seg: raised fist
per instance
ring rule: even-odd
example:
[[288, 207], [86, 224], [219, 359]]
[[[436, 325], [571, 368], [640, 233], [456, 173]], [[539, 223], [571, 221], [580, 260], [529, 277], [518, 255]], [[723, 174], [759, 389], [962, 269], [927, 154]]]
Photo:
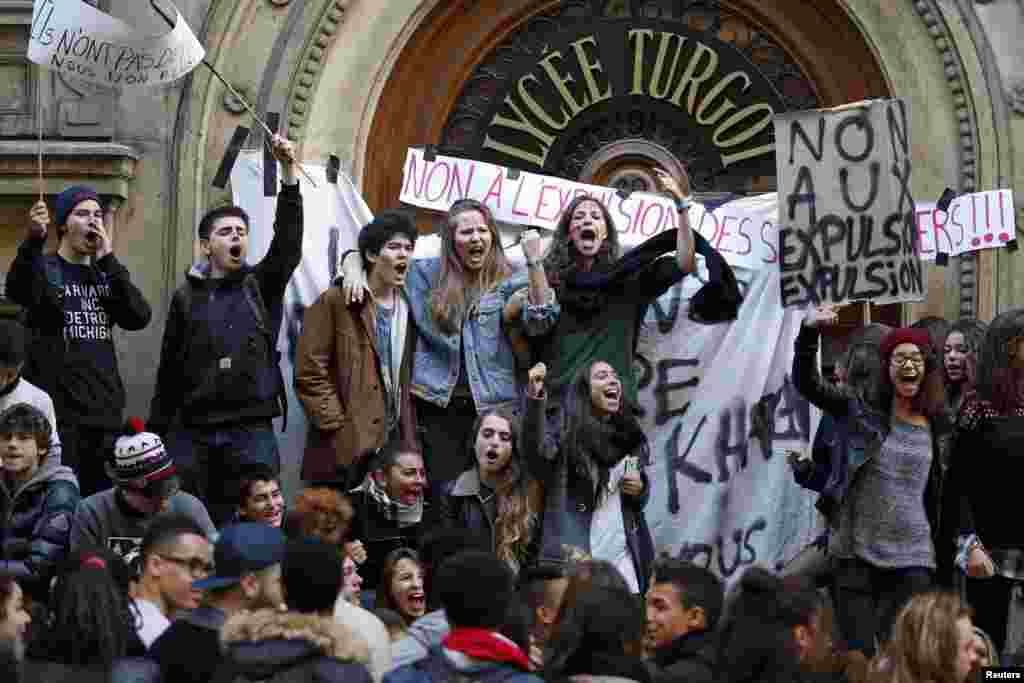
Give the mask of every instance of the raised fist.
[[543, 398], [545, 394], [546, 364], [542, 363], [538, 363], [529, 370], [528, 377], [528, 384], [527, 388], [528, 394], [531, 398], [538, 399]]

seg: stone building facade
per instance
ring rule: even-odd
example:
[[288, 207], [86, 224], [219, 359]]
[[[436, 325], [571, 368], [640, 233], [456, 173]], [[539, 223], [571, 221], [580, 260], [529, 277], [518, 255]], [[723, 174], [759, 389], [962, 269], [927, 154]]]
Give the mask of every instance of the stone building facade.
[[[178, 7], [207, 49], [207, 59], [261, 112], [278, 112], [285, 133], [299, 142], [300, 157], [316, 163], [335, 153], [375, 211], [397, 203], [405, 151], [409, 145], [435, 145], [440, 152], [633, 189], [649, 186], [652, 162], [685, 172], [694, 191], [705, 196], [771, 191], [775, 186], [770, 127], [762, 124], [768, 112], [835, 105], [874, 97], [901, 96], [910, 104], [915, 198], [935, 201], [947, 186], [961, 192], [1009, 187], [1024, 198], [1024, 4], [1021, 0], [409, 0], [179, 0]], [[164, 320], [171, 293], [195, 255], [194, 232], [200, 215], [231, 195], [210, 185], [236, 125], [255, 127], [245, 110], [203, 66], [172, 87], [113, 94], [30, 64], [24, 56], [32, 19], [32, 0], [0, 0], [0, 245], [0, 263], [9, 264], [24, 232], [26, 212], [40, 191], [50, 196], [72, 181], [92, 183], [109, 199], [116, 250], [155, 307], [151, 328], [118, 339], [131, 411], [146, 414]], [[1024, 255], [998, 250], [951, 260], [946, 267], [930, 266], [928, 301], [877, 314], [893, 322], [933, 314], [953, 318], [971, 314], [984, 319], [1024, 303]], [[152, 34], [166, 30], [147, 3], [130, 0], [89, 0], [91, 4]], [[246, 144], [258, 149], [263, 137], [255, 131]], [[43, 184], [37, 181], [41, 143]]]

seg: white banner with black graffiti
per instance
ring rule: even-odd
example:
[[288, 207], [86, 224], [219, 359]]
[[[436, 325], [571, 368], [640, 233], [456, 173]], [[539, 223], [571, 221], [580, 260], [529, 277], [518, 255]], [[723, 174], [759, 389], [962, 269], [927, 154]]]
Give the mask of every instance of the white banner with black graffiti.
[[807, 452], [820, 415], [797, 393], [790, 380], [793, 346], [803, 316], [797, 309], [782, 309], [779, 292], [778, 269], [735, 270], [746, 297], [735, 322], [710, 326], [697, 324], [687, 318], [687, 300], [703, 283], [691, 277], [665, 294], [648, 312], [638, 349], [639, 400], [645, 412], [645, 430], [652, 442], [652, 460], [648, 472], [654, 484], [646, 514], [657, 546], [677, 555], [708, 566], [728, 580], [737, 578], [742, 568], [756, 563], [779, 569], [811, 541], [818, 527], [813, 495], [795, 485], [784, 454], [789, 450]]
[[[737, 321], [710, 327], [688, 321], [686, 300], [702, 285], [692, 276], [666, 293], [649, 311], [640, 339], [638, 365], [645, 427], [652, 445], [648, 472], [653, 488], [646, 514], [658, 547], [708, 566], [728, 580], [737, 578], [744, 567], [756, 563], [775, 568], [792, 558], [815, 534], [814, 496], [794, 484], [782, 451], [806, 449], [818, 419], [796, 392], [789, 380], [793, 343], [800, 324], [800, 311], [781, 307], [778, 269], [765, 267], [757, 270], [736, 269], [746, 296]], [[337, 257], [353, 246], [359, 229], [371, 216], [351, 182], [341, 172], [337, 186], [325, 183], [323, 167], [306, 165], [319, 187], [302, 184], [306, 217], [303, 258], [287, 292], [285, 321], [281, 336], [284, 376], [290, 384], [292, 354], [301, 326], [301, 313], [329, 284], [337, 271]], [[262, 154], [251, 152], [240, 155], [231, 178], [234, 197], [252, 216], [251, 263], [264, 256], [272, 234], [274, 199], [262, 197]], [[287, 494], [295, 496], [306, 426], [301, 408], [289, 390], [290, 413], [287, 432], [280, 436]], [[416, 252], [424, 257], [437, 252], [437, 239], [420, 238]], [[518, 247], [509, 256], [521, 260]], [[507, 242], [519, 231], [510, 228]]]

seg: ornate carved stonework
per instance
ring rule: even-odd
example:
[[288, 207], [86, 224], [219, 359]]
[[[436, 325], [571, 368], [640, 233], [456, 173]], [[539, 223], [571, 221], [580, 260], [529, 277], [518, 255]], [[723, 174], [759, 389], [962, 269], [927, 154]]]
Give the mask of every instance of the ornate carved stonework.
[[346, 9], [350, 3], [349, 0], [330, 0], [326, 5], [318, 23], [313, 39], [306, 45], [299, 69], [294, 79], [288, 98], [288, 126], [289, 136], [293, 139], [299, 138], [309, 113], [309, 103], [318, 84], [326, 57], [325, 53], [344, 18]]
[[[959, 190], [965, 193], [974, 192], [977, 188], [977, 146], [978, 134], [976, 116], [971, 106], [971, 99], [965, 89], [964, 69], [956, 50], [954, 41], [939, 8], [934, 0], [914, 0], [914, 8], [926, 25], [944, 64], [946, 80], [954, 101], [959, 130], [960, 173]], [[977, 255], [972, 252], [959, 256], [960, 312], [961, 317], [975, 317], [977, 303]]]
[[1024, 115], [1024, 78], [1019, 78], [1011, 82], [1006, 94], [1007, 100], [1012, 110], [1017, 114]]

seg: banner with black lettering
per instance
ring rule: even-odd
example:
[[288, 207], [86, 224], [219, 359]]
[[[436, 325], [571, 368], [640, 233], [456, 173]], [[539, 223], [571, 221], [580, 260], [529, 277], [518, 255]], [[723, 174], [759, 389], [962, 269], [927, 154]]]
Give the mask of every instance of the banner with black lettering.
[[[673, 555], [694, 560], [731, 581], [754, 562], [780, 568], [812, 539], [818, 527], [813, 496], [794, 483], [783, 452], [806, 450], [819, 418], [796, 392], [789, 377], [794, 339], [799, 329], [801, 312], [781, 307], [777, 268], [735, 269], [745, 297], [736, 322], [711, 326], [695, 324], [687, 318], [688, 301], [708, 275], [699, 259], [699, 273], [674, 286], [651, 307], [640, 334], [637, 366], [644, 425], [651, 443], [651, 461], [645, 464], [653, 488], [646, 512], [657, 546]], [[306, 222], [302, 260], [287, 291], [284, 324], [281, 335], [282, 369], [290, 387], [293, 355], [303, 311], [335, 277], [339, 253], [355, 244], [356, 234], [371, 215], [349, 179], [341, 172], [336, 186], [324, 182], [324, 167], [305, 166], [321, 187], [303, 186]], [[235, 201], [249, 211], [252, 221], [250, 260], [255, 263], [263, 256], [271, 238], [275, 197], [263, 197], [261, 155], [253, 151], [241, 154], [231, 177]], [[290, 412], [287, 433], [279, 434], [287, 495], [293, 497], [301, 485], [298, 474], [307, 429], [302, 410], [289, 387]], [[436, 256], [440, 240], [426, 235], [417, 241], [417, 256]], [[522, 265], [521, 250], [511, 247], [508, 256]], [[509, 242], [518, 229], [510, 228], [504, 237]]]
[[170, 83], [185, 75], [202, 61], [205, 51], [181, 15], [177, 13], [175, 25], [170, 32], [155, 36], [142, 35], [134, 27], [79, 0], [35, 0], [27, 54], [30, 61], [101, 86], [116, 88], [155, 86]]
[[880, 304], [924, 299], [926, 284], [917, 245], [915, 206], [910, 190], [911, 173], [909, 116], [903, 99], [865, 101], [832, 109], [793, 112], [775, 116], [776, 157], [779, 194], [779, 238], [782, 304], [788, 306], [868, 300]]

